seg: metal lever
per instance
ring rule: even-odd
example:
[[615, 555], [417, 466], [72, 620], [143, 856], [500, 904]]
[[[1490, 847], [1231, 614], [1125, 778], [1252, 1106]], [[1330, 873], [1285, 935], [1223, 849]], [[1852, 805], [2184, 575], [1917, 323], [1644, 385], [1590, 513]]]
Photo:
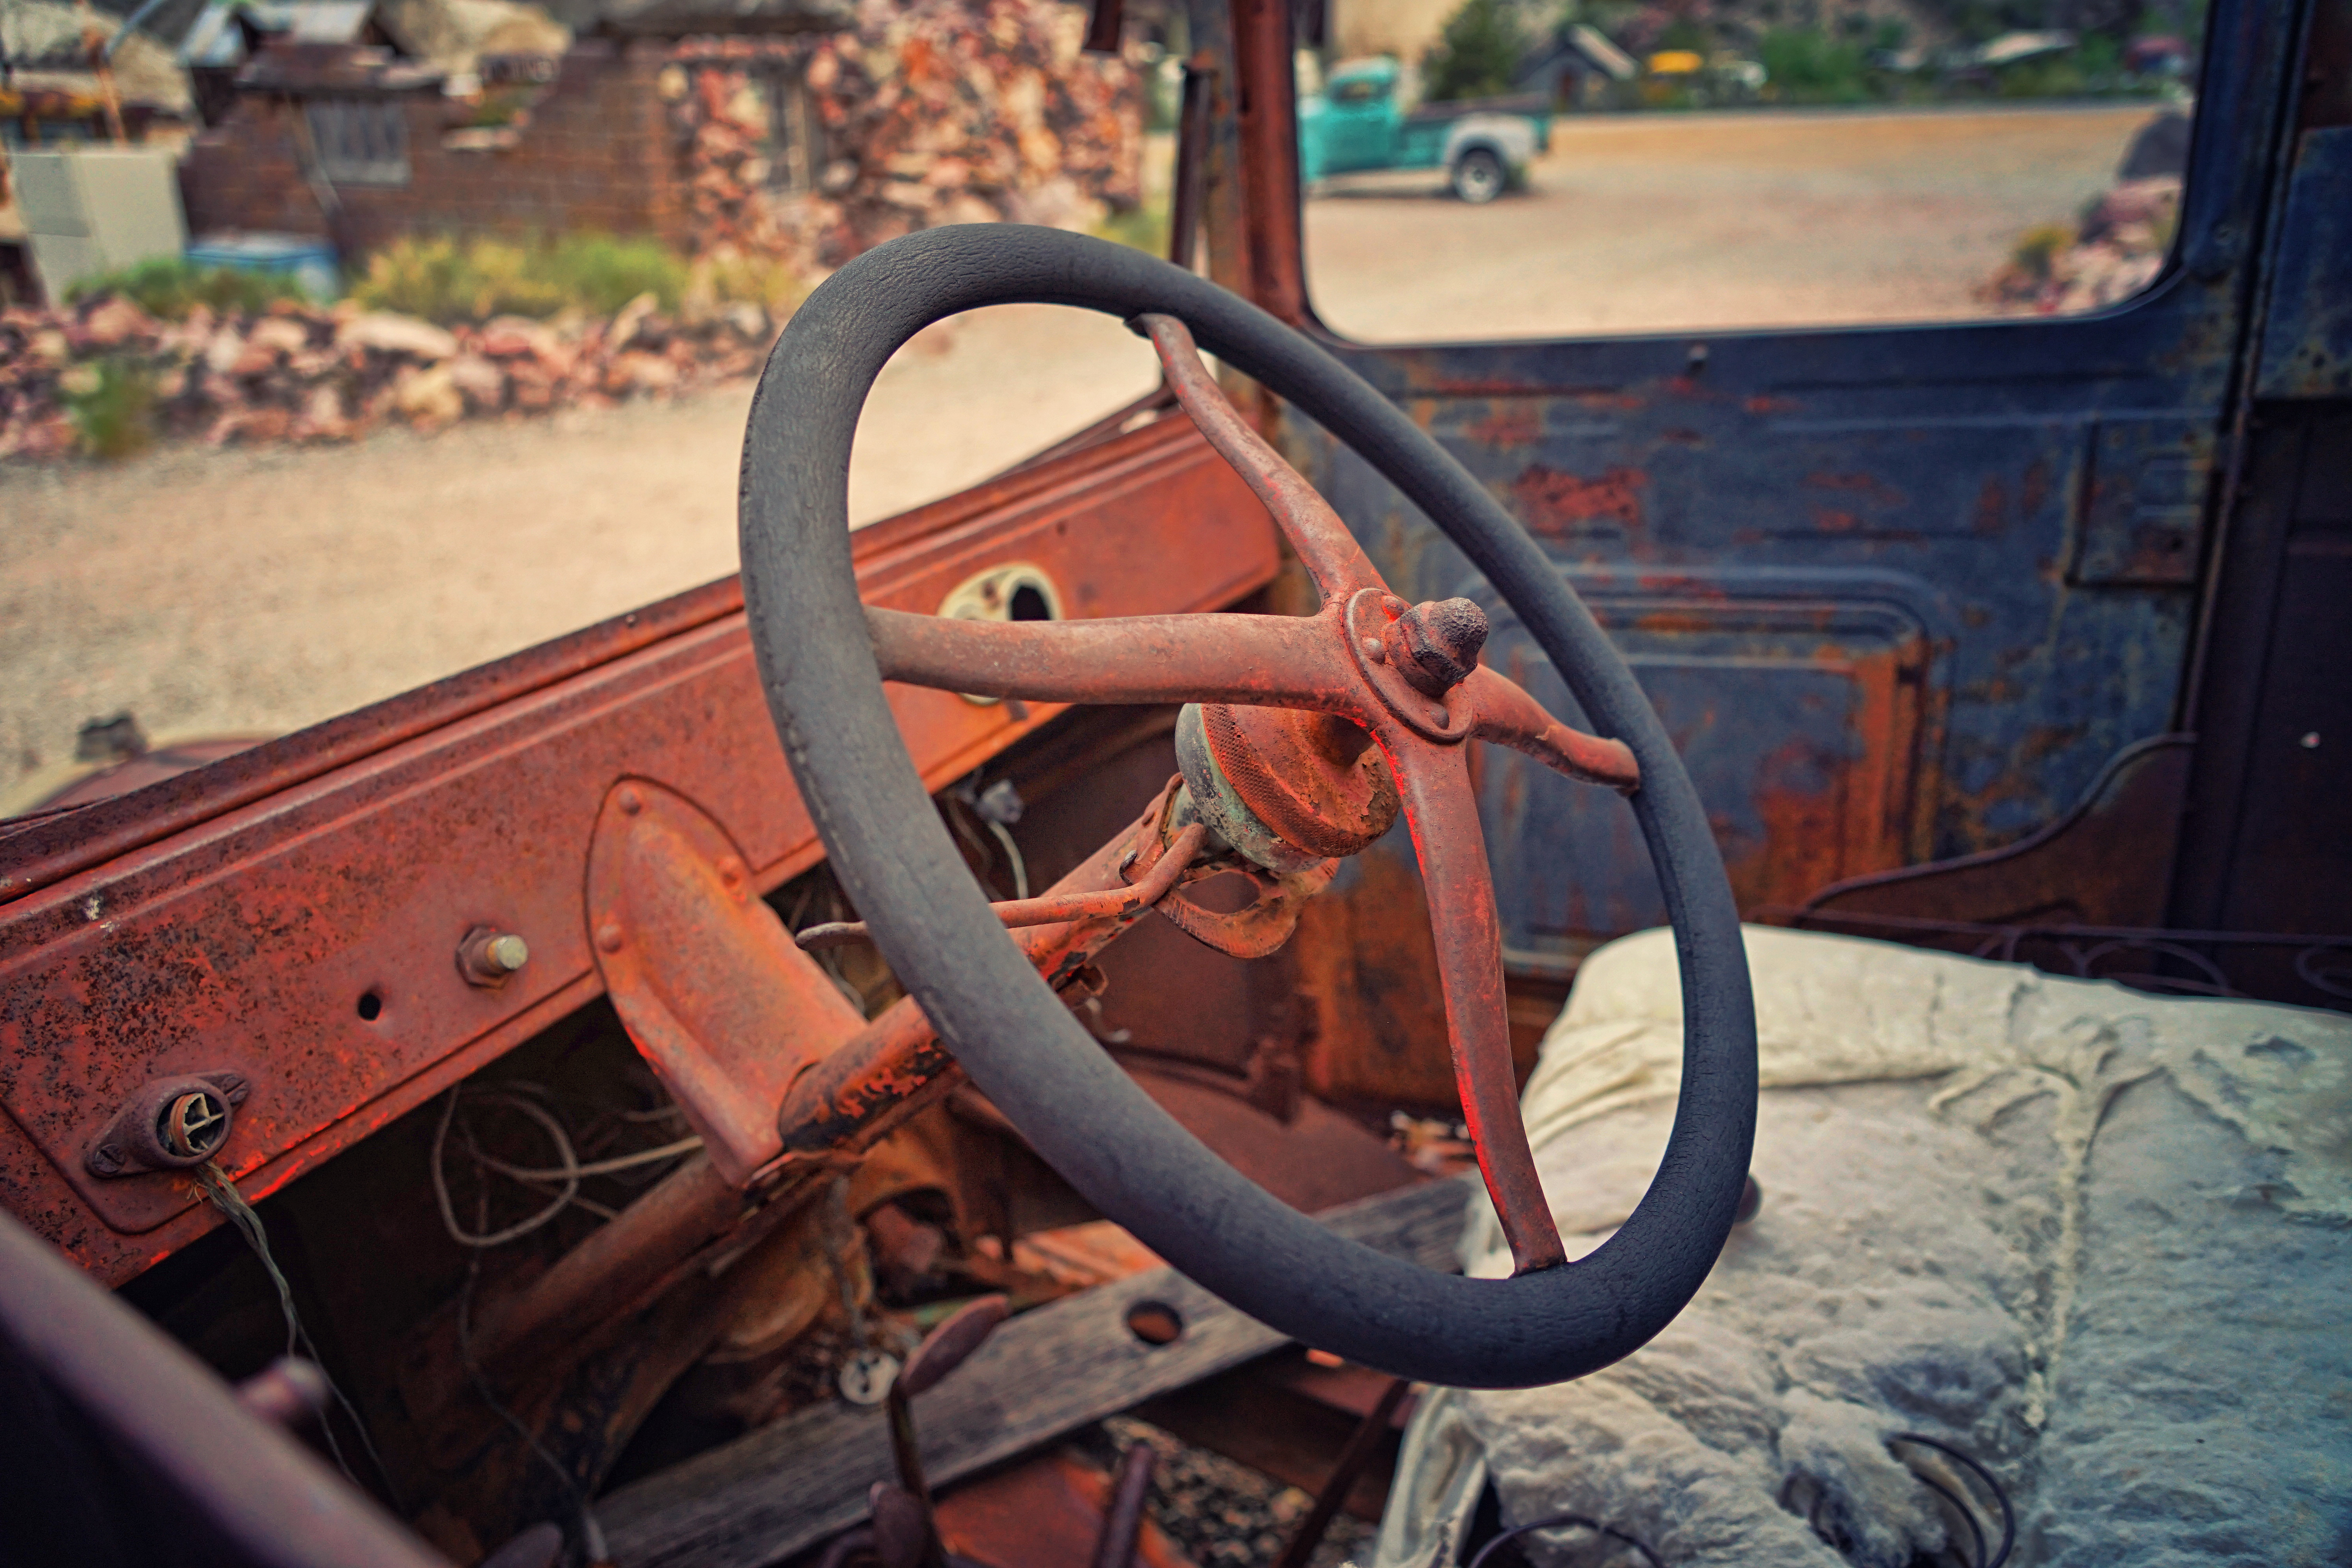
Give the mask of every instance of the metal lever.
[[[920, 1551], [915, 1561], [924, 1568], [950, 1568], [938, 1528], [932, 1497], [922, 1469], [919, 1439], [911, 1407], [913, 1398], [938, 1383], [976, 1352], [1009, 1313], [1009, 1299], [1000, 1294], [977, 1299], [940, 1323], [916, 1348], [892, 1383], [886, 1397], [890, 1434], [901, 1491], [914, 1504], [921, 1529]], [[905, 1528], [893, 1523], [886, 1530], [885, 1508], [902, 1512], [905, 1505], [893, 1501], [884, 1506], [884, 1493], [877, 1488], [874, 1525], [877, 1550], [887, 1538], [895, 1542]]]

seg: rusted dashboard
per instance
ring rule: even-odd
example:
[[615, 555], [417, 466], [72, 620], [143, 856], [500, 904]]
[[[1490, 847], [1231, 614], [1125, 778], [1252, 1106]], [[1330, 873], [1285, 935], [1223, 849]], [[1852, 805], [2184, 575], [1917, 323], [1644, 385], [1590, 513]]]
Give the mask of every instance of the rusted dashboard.
[[[0, 849], [0, 1202], [110, 1284], [129, 1279], [217, 1223], [184, 1172], [102, 1173], [107, 1129], [145, 1087], [177, 1074], [236, 1084], [235, 1121], [216, 1161], [250, 1198], [277, 1190], [602, 993], [583, 900], [598, 808], [617, 780], [642, 777], [686, 797], [723, 827], [763, 891], [815, 865], [823, 852], [780, 751], [757, 685], [737, 582], [731, 578], [128, 796], [13, 826]], [[1035, 568], [1068, 618], [1219, 609], [1270, 582], [1280, 562], [1266, 513], [1186, 420], [1166, 419], [860, 532], [856, 565], [868, 603], [929, 614], [981, 574], [1013, 564]], [[1054, 717], [1055, 706], [973, 702], [949, 693], [892, 688], [893, 710], [925, 781], [941, 788]], [[484, 930], [523, 937], [529, 957], [499, 984], [467, 974], [460, 945]]]

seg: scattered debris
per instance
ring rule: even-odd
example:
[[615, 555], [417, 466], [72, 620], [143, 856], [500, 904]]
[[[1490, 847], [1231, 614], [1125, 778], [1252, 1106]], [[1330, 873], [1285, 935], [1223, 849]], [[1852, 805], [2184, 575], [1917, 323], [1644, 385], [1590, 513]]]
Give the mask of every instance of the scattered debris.
[[2182, 181], [2177, 174], [2119, 181], [2088, 209], [2079, 226], [2048, 225], [2027, 233], [2007, 263], [1986, 285], [1981, 295], [1990, 303], [2017, 311], [2042, 314], [2076, 314], [2118, 302], [2144, 290], [2160, 272], [2178, 227]]
[[[1150, 1515], [1199, 1568], [1255, 1568], [1278, 1557], [1314, 1501], [1306, 1492], [1209, 1450], [1191, 1447], [1160, 1428], [1126, 1415], [1103, 1421], [1102, 1431], [1119, 1449], [1144, 1443], [1158, 1456], [1149, 1505]], [[1336, 1568], [1346, 1561], [1368, 1561], [1375, 1527], [1344, 1513], [1333, 1520], [1313, 1560], [1318, 1568]]]
[[[1007, 220], [1085, 228], [1141, 202], [1143, 72], [1135, 59], [1083, 55], [1084, 10], [1024, 0], [919, 0], [902, 8], [862, 8], [856, 34], [777, 38], [738, 36], [687, 40], [660, 82], [677, 146], [685, 150], [691, 225], [698, 248], [726, 245], [782, 256], [805, 267], [831, 267], [903, 233], [948, 223]], [[775, 122], [798, 102], [815, 123], [798, 128]], [[798, 90], [782, 96], [763, 84], [792, 80]], [[791, 167], [816, 151], [817, 167]]]
[[387, 422], [431, 430], [461, 419], [544, 413], [560, 407], [599, 406], [634, 396], [665, 396], [756, 372], [782, 323], [756, 303], [666, 314], [646, 295], [607, 321], [576, 316], [546, 322], [509, 316], [450, 331], [406, 315], [281, 300], [261, 310], [215, 312], [199, 304], [181, 321], [157, 320], [123, 297], [107, 294], [59, 310], [0, 310], [0, 457], [44, 459], [136, 448], [138, 442], [98, 438], [89, 411], [105, 385], [135, 382], [146, 436], [198, 437], [213, 444], [350, 441]]

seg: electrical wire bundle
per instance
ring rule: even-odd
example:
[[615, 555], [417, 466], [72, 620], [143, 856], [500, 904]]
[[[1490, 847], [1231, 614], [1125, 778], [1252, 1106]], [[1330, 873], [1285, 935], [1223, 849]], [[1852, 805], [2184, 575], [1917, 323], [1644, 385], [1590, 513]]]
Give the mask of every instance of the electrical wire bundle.
[[[444, 1227], [457, 1245], [477, 1249], [499, 1247], [538, 1231], [574, 1205], [609, 1220], [617, 1211], [580, 1195], [583, 1180], [667, 1164], [703, 1147], [701, 1138], [693, 1136], [610, 1158], [583, 1163], [564, 1125], [541, 1101], [550, 1096], [540, 1085], [517, 1084], [473, 1090], [473, 1099], [505, 1107], [534, 1124], [546, 1137], [559, 1163], [548, 1167], [526, 1167], [489, 1155], [479, 1145], [469, 1123], [457, 1123], [459, 1134], [478, 1172], [500, 1175], [528, 1188], [554, 1194], [542, 1208], [519, 1222], [491, 1231], [484, 1219], [471, 1231], [458, 1220], [446, 1169], [446, 1149], [464, 1089], [453, 1089], [446, 1100], [434, 1134], [430, 1162], [432, 1184]], [[652, 1111], [623, 1113], [627, 1121], [664, 1120], [677, 1113], [674, 1106]]]

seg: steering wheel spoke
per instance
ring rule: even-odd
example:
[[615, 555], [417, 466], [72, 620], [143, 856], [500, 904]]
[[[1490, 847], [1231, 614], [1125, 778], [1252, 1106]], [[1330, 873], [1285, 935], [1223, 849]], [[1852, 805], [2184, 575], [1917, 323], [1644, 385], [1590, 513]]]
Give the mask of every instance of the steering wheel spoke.
[[1433, 744], [1386, 725], [1381, 741], [1396, 780], [1421, 868], [1439, 964], [1455, 1080], [1482, 1174], [1520, 1274], [1564, 1262], [1564, 1249], [1538, 1178], [1520, 1112], [1507, 1022], [1498, 914], [1465, 748]]
[[1360, 589], [1384, 585], [1360, 544], [1324, 499], [1233, 406], [1202, 362], [1190, 330], [1173, 316], [1149, 312], [1130, 322], [1152, 342], [1172, 393], [1197, 427], [1263, 502], [1312, 576], [1327, 606]]
[[1601, 784], [1629, 795], [1641, 787], [1640, 767], [1630, 748], [1621, 741], [1594, 736], [1574, 729], [1557, 719], [1519, 685], [1489, 668], [1481, 666], [1464, 682], [1465, 693], [1474, 711], [1472, 732], [1476, 738], [1509, 746], [1572, 779]]
[[1349, 679], [1325, 615], [1309, 617], [1232, 615], [1186, 615], [1069, 621], [1002, 622], [948, 618], [866, 607], [867, 631], [884, 679], [986, 697], [1078, 703], [1232, 703], [1350, 713]]

